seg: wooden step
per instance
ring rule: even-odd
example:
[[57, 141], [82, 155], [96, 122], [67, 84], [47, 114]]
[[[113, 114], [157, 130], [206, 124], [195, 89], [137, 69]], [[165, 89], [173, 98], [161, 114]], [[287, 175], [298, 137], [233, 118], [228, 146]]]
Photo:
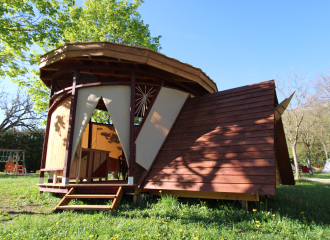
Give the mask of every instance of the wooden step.
[[[110, 194], [76, 194], [74, 188], [71, 188], [68, 192], [58, 204], [54, 209], [53, 211], [60, 210], [106, 210], [111, 211], [119, 206], [119, 204], [123, 195], [123, 191], [122, 187], [119, 187], [117, 192], [116, 195]], [[112, 198], [114, 199], [111, 206], [107, 205], [68, 205], [72, 199], [76, 199], [78, 198], [100, 198], [107, 199]]]
[[111, 210], [111, 206], [107, 205], [62, 205], [64, 206], [59, 206], [55, 209], [60, 210], [109, 210], [107, 211]]
[[95, 198], [102, 199], [109, 199], [114, 198], [117, 196], [114, 194], [73, 194], [71, 195], [67, 195], [66, 198], [76, 199], [81, 198], [93, 198], [97, 199]]

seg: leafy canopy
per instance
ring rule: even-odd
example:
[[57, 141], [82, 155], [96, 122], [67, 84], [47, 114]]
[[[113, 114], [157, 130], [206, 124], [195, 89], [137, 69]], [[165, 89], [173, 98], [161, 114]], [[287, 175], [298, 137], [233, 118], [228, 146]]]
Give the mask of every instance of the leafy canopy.
[[30, 51], [31, 45], [36, 44], [37, 46], [54, 45], [58, 42], [58, 39], [62, 39], [63, 31], [68, 24], [69, 20], [68, 15], [64, 13], [74, 4], [74, 0], [62, 0], [61, 3], [55, 0], [1, 0], [0, 11], [0, 78], [5, 79], [6, 77], [13, 78], [22, 78], [29, 70], [31, 64], [37, 63], [34, 52]]
[[135, 0], [132, 2], [121, 0], [86, 0], [84, 3], [85, 7], [81, 7], [75, 6], [70, 9], [70, 16], [73, 24], [66, 28], [64, 32], [66, 38], [73, 42], [85, 42], [106, 41], [128, 45], [146, 47], [156, 51], [161, 50], [159, 40], [161, 36], [155, 37], [150, 37], [149, 25], [144, 23], [141, 19], [141, 15], [137, 12], [137, 8], [144, 2], [141, 0]]
[[[84, 8], [64, 1], [62, 6], [55, 0], [48, 0], [46, 2], [55, 8], [59, 17], [50, 17], [55, 11], [51, 12], [44, 7], [44, 22], [48, 24], [49, 21], [54, 21], [54, 30], [59, 31], [51, 35], [52, 31], [41, 30], [48, 34], [42, 35], [37, 31], [36, 36], [42, 36], [34, 40], [32, 36], [19, 40], [27, 46], [34, 42], [43, 49], [44, 53], [60, 46], [67, 42], [85, 42], [106, 41], [128, 45], [140, 46], [149, 48], [158, 52], [161, 48], [159, 42], [161, 36], [151, 37], [149, 25], [144, 23], [137, 9], [143, 2], [143, 0], [136, 0], [132, 1], [122, 0], [84, 0]], [[16, 82], [21, 86], [27, 87], [30, 95], [35, 104], [34, 109], [38, 112], [46, 111], [48, 106], [49, 94], [49, 89], [47, 89], [39, 78], [39, 70], [37, 66], [41, 53], [40, 55], [34, 54], [35, 57], [30, 61], [32, 67], [29, 68], [30, 76], [24, 79], [16, 78]], [[44, 6], [43, 0], [35, 0], [29, 2], [35, 2]], [[20, 51], [21, 58], [24, 58], [24, 51]], [[33, 12], [29, 12], [27, 16], [34, 16]], [[27, 47], [24, 47], [19, 49], [27, 51]], [[16, 65], [18, 69], [22, 69], [20, 65]], [[14, 77], [19, 77], [20, 73]]]

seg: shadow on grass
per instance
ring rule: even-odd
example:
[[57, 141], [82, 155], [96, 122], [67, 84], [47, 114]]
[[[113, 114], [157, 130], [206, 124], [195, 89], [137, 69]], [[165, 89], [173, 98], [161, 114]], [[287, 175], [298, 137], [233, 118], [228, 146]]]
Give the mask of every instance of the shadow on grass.
[[34, 174], [22, 175], [6, 174], [0, 174], [0, 178], [39, 178], [39, 174]]
[[[211, 200], [186, 198], [149, 197], [149, 194], [144, 194], [143, 202], [133, 206], [132, 196], [125, 195], [122, 200], [118, 209], [110, 213], [104, 212], [104, 214], [114, 217], [135, 218], [149, 218], [152, 216], [158, 219], [181, 219], [181, 222], [187, 224], [192, 223], [196, 223], [204, 225], [215, 224], [233, 224], [241, 222], [247, 222], [255, 220], [262, 221], [273, 221], [273, 213], [278, 218], [287, 218], [291, 220], [310, 225], [314, 223], [318, 225], [326, 224], [330, 224], [330, 205], [328, 201], [330, 198], [330, 185], [303, 180], [298, 180], [295, 186], [277, 186], [277, 196], [272, 196], [268, 199], [264, 196], [260, 196], [260, 202], [249, 202], [249, 211], [243, 211], [240, 201]], [[112, 200], [94, 199], [85, 199], [73, 202], [70, 204], [111, 205]], [[94, 214], [100, 211], [77, 211], [76, 214], [81, 215]], [[253, 213], [253, 209], [258, 210]], [[60, 215], [62, 211], [57, 211]], [[20, 214], [30, 214], [24, 212]]]

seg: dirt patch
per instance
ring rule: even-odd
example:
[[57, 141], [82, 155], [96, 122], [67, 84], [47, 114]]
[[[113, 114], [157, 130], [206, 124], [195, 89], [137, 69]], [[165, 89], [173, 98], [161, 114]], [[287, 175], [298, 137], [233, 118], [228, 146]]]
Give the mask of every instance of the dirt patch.
[[23, 213], [40, 214], [47, 214], [51, 213], [52, 209], [53, 208], [42, 208], [39, 206], [28, 205], [16, 207], [9, 206], [8, 204], [2, 204], [0, 207], [0, 211], [2, 212], [6, 212], [12, 214], [19, 213]]

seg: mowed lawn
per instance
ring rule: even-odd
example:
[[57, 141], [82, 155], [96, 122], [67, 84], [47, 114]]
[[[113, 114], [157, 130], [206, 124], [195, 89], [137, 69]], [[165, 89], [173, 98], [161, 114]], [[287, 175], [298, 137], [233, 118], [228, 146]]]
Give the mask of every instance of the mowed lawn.
[[[262, 197], [260, 202], [249, 203], [249, 211], [242, 211], [240, 201], [230, 201], [178, 198], [165, 196], [154, 198], [145, 195], [144, 203], [136, 206], [132, 205], [132, 196], [125, 196], [117, 210], [110, 213], [101, 211], [85, 211], [75, 212], [67, 211], [52, 213], [51, 212], [61, 198], [54, 194], [46, 193], [39, 195], [37, 186], [38, 176], [0, 176], [0, 239], [330, 239], [330, 184], [325, 184], [303, 180], [297, 181], [296, 186], [278, 186], [276, 196], [272, 196], [268, 199]], [[86, 199], [85, 203], [98, 204], [111, 204], [111, 200], [105, 202]], [[74, 204], [84, 204], [80, 200]]]

